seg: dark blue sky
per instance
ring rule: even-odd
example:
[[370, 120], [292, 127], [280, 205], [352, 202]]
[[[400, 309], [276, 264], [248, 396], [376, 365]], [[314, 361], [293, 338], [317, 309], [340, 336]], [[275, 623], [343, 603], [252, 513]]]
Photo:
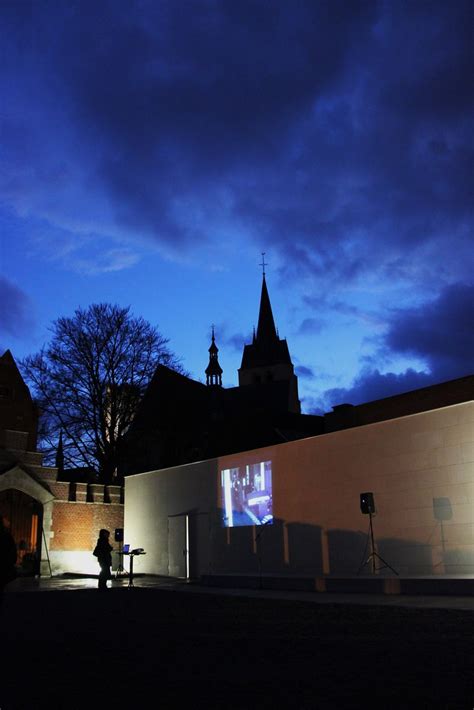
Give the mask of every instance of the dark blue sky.
[[343, 401], [360, 402], [471, 373], [474, 358], [473, 201], [473, 54], [474, 3], [470, 2], [339, 2], [153, 1], [117, 2], [0, 1], [2, 45], [1, 68], [0, 272], [0, 348], [9, 347], [17, 357], [34, 352], [47, 340], [50, 320], [93, 302], [108, 301], [127, 305], [159, 327], [192, 375], [203, 378], [211, 323], [215, 323], [225, 384], [235, 384], [243, 344], [256, 324], [260, 289], [260, 252], [266, 251], [268, 284], [280, 336], [286, 337], [298, 372], [305, 412]]

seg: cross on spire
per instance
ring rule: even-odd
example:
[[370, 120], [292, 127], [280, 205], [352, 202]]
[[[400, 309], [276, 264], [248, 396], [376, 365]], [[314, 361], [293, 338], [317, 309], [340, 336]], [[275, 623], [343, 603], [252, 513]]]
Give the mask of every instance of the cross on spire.
[[269, 263], [265, 262], [265, 252], [262, 252], [262, 261], [260, 265], [262, 266], [263, 277], [264, 275], [265, 277], [265, 266], [269, 265], [267, 264]]

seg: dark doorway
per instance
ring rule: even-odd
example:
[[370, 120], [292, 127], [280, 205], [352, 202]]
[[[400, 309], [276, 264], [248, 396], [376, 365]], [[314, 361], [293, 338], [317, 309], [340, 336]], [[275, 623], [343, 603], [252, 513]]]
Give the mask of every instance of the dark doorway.
[[28, 495], [18, 490], [8, 489], [0, 493], [0, 512], [15, 541], [17, 549], [17, 562], [18, 574], [24, 576], [33, 576], [39, 574], [40, 569], [42, 524], [43, 510], [42, 504]]

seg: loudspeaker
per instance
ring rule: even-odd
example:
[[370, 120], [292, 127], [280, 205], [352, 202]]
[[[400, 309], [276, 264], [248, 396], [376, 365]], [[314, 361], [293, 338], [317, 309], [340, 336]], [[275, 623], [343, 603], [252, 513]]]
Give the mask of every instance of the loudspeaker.
[[433, 498], [433, 506], [434, 516], [437, 521], [441, 521], [450, 520], [453, 516], [451, 504], [449, 498]]
[[374, 497], [372, 492], [365, 492], [360, 494], [360, 508], [362, 513], [365, 514], [375, 513], [375, 506]]
[[115, 528], [115, 533], [114, 538], [116, 542], [123, 542], [124, 537], [124, 533], [123, 528], [117, 528], [116, 530]]

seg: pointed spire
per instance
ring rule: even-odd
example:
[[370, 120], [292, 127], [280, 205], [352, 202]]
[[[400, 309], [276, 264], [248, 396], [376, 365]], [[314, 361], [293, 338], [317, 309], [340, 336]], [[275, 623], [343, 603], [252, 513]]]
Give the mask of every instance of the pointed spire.
[[209, 364], [205, 371], [206, 375], [206, 384], [209, 386], [213, 385], [222, 386], [222, 373], [223, 371], [218, 362], [218, 349], [215, 343], [214, 325], [212, 325], [212, 336], [211, 345], [209, 348]]
[[265, 274], [263, 277], [259, 315], [256, 340], [259, 344], [268, 343], [272, 343], [278, 339], [266, 283]]
[[59, 440], [56, 453], [55, 461], [55, 465], [58, 470], [58, 474], [62, 473], [64, 469], [64, 459], [63, 440], [62, 429], [60, 432]]
[[215, 338], [214, 325], [212, 325], [211, 328], [212, 328], [212, 332], [211, 345], [209, 349], [210, 354], [211, 353], [216, 353], [217, 355], [218, 350], [217, 346], [215, 344]]
[[276, 329], [266, 283], [265, 266], [265, 254], [262, 252], [262, 287], [257, 331], [251, 344], [245, 345], [239, 370], [239, 387], [250, 385], [254, 386], [265, 385], [267, 392], [269, 387], [273, 387], [272, 383], [286, 381], [288, 385], [288, 411], [300, 413], [300, 405], [297, 390], [297, 382], [286, 339], [281, 340]]

